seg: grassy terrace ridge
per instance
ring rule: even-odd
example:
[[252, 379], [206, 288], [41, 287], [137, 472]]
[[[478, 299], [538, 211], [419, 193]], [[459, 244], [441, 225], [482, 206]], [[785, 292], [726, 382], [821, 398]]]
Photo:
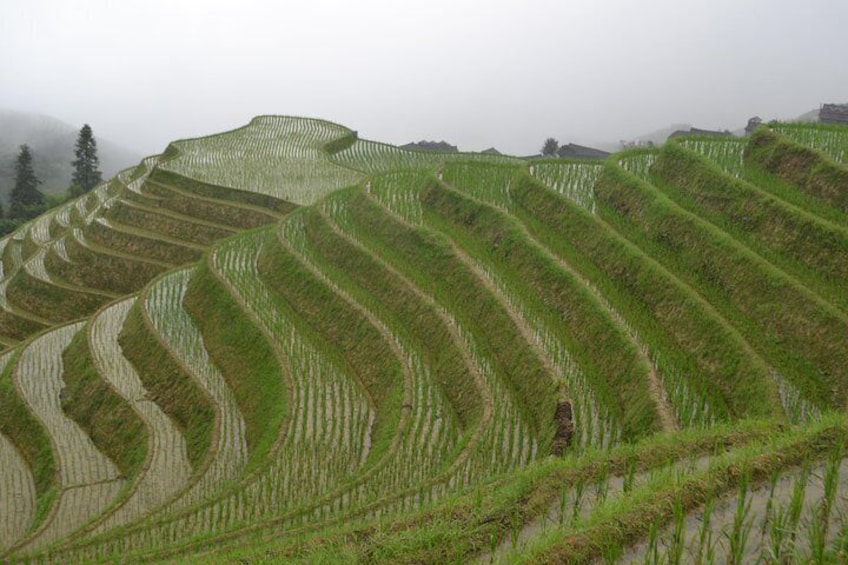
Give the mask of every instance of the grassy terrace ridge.
[[340, 361], [354, 380], [362, 386], [375, 406], [376, 418], [373, 427], [369, 459], [375, 461], [393, 442], [402, 413], [409, 408], [403, 406], [405, 375], [400, 361], [388, 346], [377, 328], [363, 315], [312, 274], [280, 240], [263, 247], [258, 266], [262, 279], [286, 305], [282, 307], [288, 309], [304, 321], [317, 349]]
[[156, 208], [156, 209], [125, 200], [121, 200], [110, 207], [107, 218], [116, 222], [149, 231], [160, 232], [174, 239], [186, 241], [196, 245], [207, 246], [222, 238], [226, 237], [235, 233], [232, 229], [169, 212]]
[[60, 323], [81, 318], [89, 315], [100, 307], [118, 296], [113, 293], [73, 286], [54, 277], [48, 282], [31, 274], [25, 269], [21, 269], [12, 278], [7, 289], [8, 300], [19, 308], [43, 319], [56, 323]]
[[455, 255], [446, 241], [433, 232], [415, 229], [398, 221], [363, 193], [350, 201], [351, 221], [357, 224], [360, 235], [369, 234], [369, 238], [385, 258], [414, 282], [448, 308], [472, 333], [484, 354], [497, 362], [493, 368], [512, 393], [523, 416], [537, 435], [544, 449], [552, 442], [556, 393], [552, 377], [546, 374], [541, 362], [524, 343], [519, 332], [502, 307], [491, 293], [477, 284], [474, 275]]
[[41, 422], [32, 414], [18, 391], [12, 375], [19, 352], [9, 353], [3, 355], [4, 364], [0, 376], [0, 431], [18, 449], [31, 471], [36, 491], [37, 508], [33, 521], [33, 527], [39, 525], [46, 517], [57, 493], [56, 463], [50, 438]]
[[704, 397], [709, 404], [711, 413], [719, 419], [782, 413], [769, 380], [767, 367], [738, 334], [715, 311], [713, 307], [653, 259], [637, 248], [600, 220], [565, 198], [557, 195], [526, 175], [517, 175], [509, 193], [514, 203], [513, 212], [536, 238], [580, 270], [587, 279], [593, 282], [651, 345], [663, 373], [685, 375], [687, 388]]
[[123, 476], [131, 479], [138, 474], [147, 457], [148, 445], [148, 432], [143, 422], [124, 399], [105, 382], [95, 367], [88, 344], [86, 330], [78, 333], [63, 354], [63, 379], [66, 385], [61, 401], [63, 410], [85, 430], [96, 446], [116, 464]]
[[730, 178], [704, 159], [672, 142], [664, 147], [652, 168], [652, 179], [657, 187], [683, 207], [730, 233], [757, 253], [801, 280], [807, 286], [845, 310], [848, 296], [844, 282], [848, 274], [848, 227], [832, 223], [778, 198], [748, 182]]
[[755, 132], [745, 151], [746, 162], [757, 165], [798, 187], [808, 193], [832, 206], [843, 213], [848, 215], [848, 194], [844, 188], [845, 184], [848, 180], [848, 170], [843, 165], [839, 165], [819, 151], [792, 141], [766, 129], [761, 128]]
[[204, 247], [176, 240], [153, 232], [131, 227], [112, 222], [95, 221], [88, 225], [85, 232], [88, 239], [105, 248], [110, 248], [127, 255], [136, 256], [142, 259], [151, 259], [174, 265], [195, 262], [202, 256]]
[[466, 371], [462, 353], [454, 342], [449, 330], [433, 304], [428, 303], [415, 289], [362, 248], [335, 231], [328, 218], [315, 209], [311, 209], [303, 214], [308, 242], [335, 271], [333, 278], [346, 277], [370, 294], [374, 303], [388, 310], [387, 316], [396, 316], [396, 322], [391, 326], [412, 336], [418, 336], [429, 357], [429, 364], [446, 398], [464, 427], [470, 427], [478, 421], [482, 414], [483, 408], [474, 381]]
[[263, 462], [275, 446], [289, 412], [289, 393], [279, 360], [265, 337], [231, 294], [223, 282], [217, 279], [206, 263], [202, 264], [191, 279], [184, 302], [187, 311], [193, 318], [203, 336], [213, 361], [219, 368], [234, 394], [245, 419], [247, 447], [250, 459], [248, 471]]
[[0, 343], [8, 344], [0, 364], [0, 538], [0, 563], [193, 562], [511, 563], [666, 562], [837, 562], [848, 548], [848, 294], [844, 283], [848, 270], [848, 128], [773, 124], [746, 139], [681, 138], [656, 149], [626, 151], [603, 161], [524, 159], [501, 155], [412, 151], [361, 138], [345, 126], [308, 118], [262, 115], [236, 131], [176, 142], [79, 198], [36, 218], [0, 242]]
[[[648, 378], [649, 366], [640, 358], [636, 349], [625, 337], [624, 332], [598, 302], [597, 298], [578, 279], [526, 241], [520, 229], [506, 221], [504, 216], [491, 208], [472, 201], [434, 182], [423, 197], [424, 208], [433, 222], [442, 222], [446, 229], [476, 243], [478, 250], [488, 250], [489, 257], [504, 268], [514, 280], [522, 280], [526, 286], [522, 295], [537, 298], [538, 309], [565, 313], [561, 331], [571, 337], [570, 349], [578, 353], [577, 358], [599, 399], [612, 408], [622, 426], [622, 437], [628, 440], [659, 431], [658, 415], [649, 394]], [[528, 399], [542, 396], [538, 390], [521, 391]]]
[[732, 320], [767, 357], [769, 361], [818, 405], [844, 406], [848, 387], [845, 377], [847, 354], [840, 336], [848, 335], [848, 319], [832, 305], [815, 295], [798, 282], [699, 217], [683, 210], [651, 185], [610, 166], [602, 174], [595, 188], [602, 216], [643, 249], [647, 250], [704, 294]]
[[215, 426], [215, 411], [208, 397], [171, 356], [164, 344], [160, 341], [140, 305], [146, 295], [142, 293], [140, 299], [132, 309], [123, 328], [119, 342], [126, 357], [133, 364], [149, 394], [150, 399], [157, 403], [162, 409], [177, 425], [186, 439], [188, 458], [194, 469], [200, 468], [208, 455]]
[[63, 243], [70, 261], [66, 261], [55, 252], [49, 253], [45, 259], [45, 266], [49, 272], [78, 287], [103, 290], [122, 295], [139, 291], [147, 282], [166, 270], [166, 266], [131, 256], [95, 250], [84, 244], [75, 237], [66, 237]]
[[159, 205], [174, 212], [187, 216], [197, 217], [206, 221], [223, 224], [236, 229], [248, 229], [276, 222], [280, 219], [281, 215], [268, 213], [267, 209], [197, 196], [153, 181], [147, 181], [145, 185], [145, 194], [155, 197]]

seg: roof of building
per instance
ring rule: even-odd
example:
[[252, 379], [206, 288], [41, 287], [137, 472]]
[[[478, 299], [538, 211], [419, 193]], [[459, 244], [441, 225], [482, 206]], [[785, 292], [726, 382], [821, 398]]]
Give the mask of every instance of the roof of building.
[[603, 159], [609, 156], [609, 152], [594, 148], [593, 148], [570, 143], [560, 147], [557, 152], [557, 156], [565, 158], [580, 158]]

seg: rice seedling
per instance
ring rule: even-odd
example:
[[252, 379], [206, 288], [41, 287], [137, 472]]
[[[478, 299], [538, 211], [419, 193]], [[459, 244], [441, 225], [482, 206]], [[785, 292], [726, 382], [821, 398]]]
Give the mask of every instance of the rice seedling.
[[142, 477], [134, 486], [134, 491], [122, 505], [98, 525], [95, 534], [133, 522], [162, 505], [186, 486], [191, 470], [186, 451], [185, 440], [173, 423], [154, 402], [146, 400], [147, 392], [134, 368], [124, 356], [118, 343], [118, 336], [125, 320], [136, 299], [131, 297], [100, 312], [90, 324], [88, 340], [96, 367], [105, 380], [143, 417], [151, 431], [152, 450]]
[[25, 401], [50, 434], [57, 459], [61, 492], [53, 510], [51, 518], [44, 527], [28, 539], [24, 548], [35, 549], [61, 539], [99, 515], [112, 501], [124, 485], [114, 464], [97, 450], [90, 439], [77, 424], [65, 415], [60, 405], [60, 396], [63, 385], [61, 353], [84, 324], [76, 323], [53, 330], [36, 339], [22, 351], [15, 368], [14, 377]]
[[565, 196], [580, 206], [593, 213], [595, 209], [594, 184], [601, 170], [601, 164], [596, 162], [555, 162], [538, 162], [531, 165], [531, 174], [540, 181], [553, 190]]
[[[4, 552], [20, 540], [29, 529], [34, 517], [36, 506], [36, 490], [31, 470], [12, 442], [0, 433], [0, 508], [5, 509], [0, 515], [0, 553]], [[4, 372], [12, 357], [12, 352], [0, 356], [0, 375]]]
[[836, 161], [844, 165], [848, 163], [848, 134], [844, 127], [829, 125], [779, 123], [771, 126], [773, 130], [797, 142], [827, 154]]
[[728, 552], [728, 562], [738, 565], [745, 562], [746, 556], [745, 552], [753, 525], [749, 518], [751, 510], [751, 505], [749, 500], [747, 499], [750, 480], [750, 476], [747, 470], [743, 472], [739, 485], [736, 508], [733, 518], [731, 531], [725, 535], [727, 535], [729, 545]]
[[650, 169], [656, 159], [657, 155], [655, 151], [641, 151], [626, 154], [618, 158], [617, 164], [629, 173], [646, 181], [650, 179]]
[[170, 512], [213, 496], [222, 485], [238, 476], [246, 463], [247, 448], [244, 436], [244, 420], [231, 391], [217, 368], [211, 361], [200, 333], [182, 305], [188, 282], [192, 274], [190, 268], [164, 275], [149, 289], [144, 306], [153, 326], [169, 349], [212, 400], [218, 412], [218, 429], [214, 460], [206, 469], [199, 481], [195, 484], [176, 501], [170, 504]]
[[705, 157], [722, 169], [725, 173], [738, 178], [742, 177], [744, 173], [743, 153], [746, 145], [746, 140], [738, 138], [712, 138], [684, 137], [679, 141], [680, 145]]
[[161, 164], [160, 168], [208, 183], [257, 192], [299, 204], [310, 204], [331, 191], [358, 183], [361, 175], [349, 169], [331, 164], [322, 148], [324, 144], [350, 133], [346, 128], [319, 120], [273, 117], [257, 117], [248, 126], [231, 132], [203, 138], [174, 142], [173, 147], [177, 156]]

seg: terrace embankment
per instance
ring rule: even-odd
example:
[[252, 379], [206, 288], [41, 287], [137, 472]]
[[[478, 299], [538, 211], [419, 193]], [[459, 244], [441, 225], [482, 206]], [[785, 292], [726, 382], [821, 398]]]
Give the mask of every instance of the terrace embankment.
[[[434, 183], [423, 197], [424, 209], [434, 217], [433, 222], [444, 221], [466, 241], [475, 240], [477, 250], [488, 249], [490, 259], [507, 278], [524, 283], [518, 292], [522, 296], [527, 296], [538, 311], [548, 311], [550, 322], [569, 338], [568, 349], [573, 352], [599, 400], [612, 408], [622, 428], [622, 438], [628, 440], [656, 432], [659, 428], [657, 409], [649, 393], [648, 379], [649, 365], [597, 298], [575, 274], [554, 261], [539, 248], [529, 243], [520, 229], [497, 210], [475, 202]], [[551, 394], [539, 388], [531, 389], [532, 380], [522, 379], [525, 402], [538, 402], [537, 398]], [[562, 321], [558, 324], [552, 319], [557, 317]]]
[[751, 138], [745, 152], [746, 163], [762, 168], [791, 183], [807, 193], [829, 204], [844, 214], [848, 214], [848, 191], [844, 190], [848, 183], [848, 170], [814, 149], [804, 146], [776, 133], [763, 128], [756, 131]]
[[189, 461], [195, 469], [201, 466], [208, 455], [215, 426], [215, 410], [209, 398], [173, 358], [167, 348], [157, 337], [151, 323], [138, 302], [131, 310], [121, 330], [119, 342], [124, 354], [139, 375], [149, 395], [176, 424], [185, 438]]
[[819, 405], [843, 406], [848, 388], [848, 355], [839, 336], [848, 335], [848, 318], [831, 304], [818, 297], [796, 279], [777, 268], [724, 232], [695, 215], [682, 209], [653, 186], [610, 165], [603, 172], [595, 187], [601, 216], [634, 243], [657, 258], [666, 267], [695, 288], [729, 319], [769, 363]]
[[844, 281], [848, 275], [848, 228], [820, 217], [776, 196], [748, 181], [733, 178], [709, 163], [706, 159], [673, 143], [664, 147], [651, 170], [656, 186], [679, 205], [723, 230], [767, 260], [796, 278], [809, 288], [844, 311], [848, 308], [848, 301]]
[[269, 455], [283, 430], [289, 414], [290, 391], [283, 365], [269, 342], [221, 280], [217, 278], [208, 265], [204, 263], [194, 272], [185, 295], [185, 309], [197, 325], [213, 363], [218, 367], [233, 394], [245, 421], [245, 434], [250, 461], [248, 469], [258, 464]]

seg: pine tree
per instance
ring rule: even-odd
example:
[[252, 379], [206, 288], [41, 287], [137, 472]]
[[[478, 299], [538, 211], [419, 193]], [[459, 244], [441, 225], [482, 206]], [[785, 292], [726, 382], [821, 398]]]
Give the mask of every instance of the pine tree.
[[10, 196], [10, 218], [32, 219], [43, 211], [45, 203], [45, 196], [36, 188], [40, 183], [33, 170], [32, 157], [29, 147], [25, 144], [20, 147], [20, 151], [15, 164], [15, 184]]
[[77, 190], [84, 192], [88, 192], [102, 181], [102, 173], [98, 170], [99, 160], [97, 156], [97, 150], [96, 141], [93, 136], [91, 127], [87, 124], [84, 124], [78, 135], [75, 148], [75, 160], [71, 163], [75, 169], [72, 178], [72, 186], [78, 186]]

